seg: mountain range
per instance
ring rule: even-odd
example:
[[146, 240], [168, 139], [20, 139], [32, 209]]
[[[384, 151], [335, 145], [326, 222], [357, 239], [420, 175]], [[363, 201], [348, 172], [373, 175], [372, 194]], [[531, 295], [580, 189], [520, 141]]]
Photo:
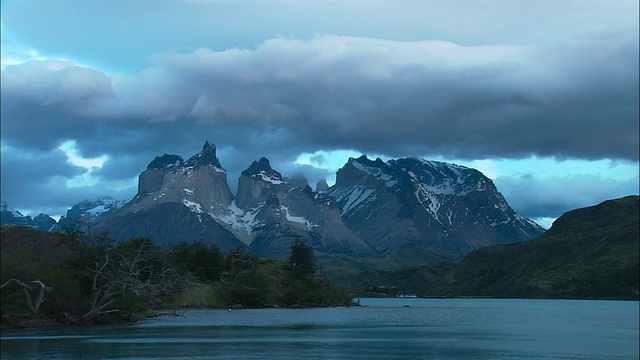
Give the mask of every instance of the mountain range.
[[57, 226], [78, 221], [90, 224], [95, 231], [107, 232], [117, 240], [148, 236], [160, 245], [179, 241], [213, 243], [220, 245], [224, 249], [242, 247], [262, 257], [282, 257], [289, 253], [292, 242], [297, 238], [305, 241], [321, 254], [342, 254], [354, 257], [380, 257], [413, 249], [432, 250], [446, 256], [465, 253], [486, 246], [519, 242], [536, 238], [545, 231], [538, 225], [516, 213], [498, 191], [492, 181], [477, 170], [452, 164], [415, 158], [404, 158], [385, 161], [366, 157], [352, 158], [337, 172], [335, 185], [329, 187], [322, 183], [314, 190], [302, 179], [285, 179], [264, 157], [254, 162], [240, 175], [236, 196], [232, 194], [227, 182], [227, 174], [217, 157], [215, 145], [207, 141], [200, 152], [185, 161], [180, 155], [166, 154], [156, 157], [139, 176], [138, 190], [133, 199], [125, 204], [109, 199], [78, 204], [68, 211]]
[[43, 230], [53, 230], [57, 228], [57, 223], [55, 219], [46, 214], [42, 213], [33, 218], [30, 216], [26, 216], [19, 211], [9, 208], [8, 204], [2, 201], [0, 209], [1, 223], [3, 225], [22, 225]]

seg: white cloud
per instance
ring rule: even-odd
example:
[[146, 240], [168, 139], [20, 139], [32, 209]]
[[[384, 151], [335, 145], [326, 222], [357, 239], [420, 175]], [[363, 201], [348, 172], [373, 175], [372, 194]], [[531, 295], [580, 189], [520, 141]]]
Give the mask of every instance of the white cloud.
[[60, 145], [58, 148], [64, 152], [67, 157], [68, 161], [73, 165], [83, 167], [89, 171], [90, 171], [94, 168], [101, 168], [105, 161], [109, 160], [109, 156], [103, 155], [99, 157], [93, 158], [85, 158], [81, 156], [77, 147], [77, 144], [75, 140], [69, 140]]
[[66, 179], [65, 183], [68, 188], [89, 187], [94, 186], [100, 182], [101, 180], [93, 175], [92, 173], [95, 168], [101, 168], [105, 162], [110, 158], [106, 155], [94, 158], [83, 158], [80, 154], [75, 140], [69, 140], [60, 145], [58, 148], [65, 153], [68, 162], [75, 166], [81, 167], [87, 170], [83, 173], [72, 178]]

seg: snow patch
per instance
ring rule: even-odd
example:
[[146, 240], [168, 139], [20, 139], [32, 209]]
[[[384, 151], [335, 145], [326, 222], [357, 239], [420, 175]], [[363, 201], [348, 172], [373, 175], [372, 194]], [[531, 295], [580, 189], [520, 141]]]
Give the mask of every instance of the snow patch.
[[192, 211], [196, 213], [203, 213], [203, 211], [200, 204], [184, 199], [183, 200], [183, 204], [189, 208]]
[[86, 211], [87, 212], [93, 215], [98, 215], [104, 212], [108, 211], [108, 210], [104, 205], [100, 205]]
[[314, 227], [318, 227], [318, 225], [313, 224], [309, 221], [303, 217], [294, 216], [289, 213], [289, 211], [288, 207], [281, 205], [281, 210], [284, 211], [286, 219], [291, 222], [305, 224], [308, 229], [311, 230], [313, 226]]
[[268, 176], [270, 175], [266, 174], [264, 170], [259, 173], [251, 176], [254, 177], [259, 177], [264, 181], [269, 182], [273, 184], [282, 184], [286, 182], [276, 177]]
[[432, 215], [435, 220], [442, 224], [438, 217], [438, 212], [441, 205], [435, 193], [428, 190], [418, 179], [415, 173], [408, 171], [408, 173], [411, 177], [415, 187], [416, 187], [415, 195], [417, 199], [422, 206], [426, 211]]
[[394, 176], [390, 174], [384, 173], [382, 169], [374, 167], [370, 167], [362, 164], [356, 161], [352, 163], [354, 167], [367, 173], [379, 180], [384, 181], [387, 187], [391, 187], [397, 184], [397, 180], [395, 180]]
[[217, 217], [217, 219], [229, 225], [234, 229], [242, 231], [246, 231], [249, 235], [255, 227], [262, 224], [260, 221], [256, 220], [256, 216], [260, 211], [264, 205], [261, 205], [255, 208], [245, 212], [243, 209], [238, 208], [234, 200], [228, 208], [230, 212], [228, 215]]
[[358, 185], [351, 188], [343, 193], [338, 193], [334, 194], [335, 198], [339, 203], [343, 203], [341, 211], [341, 214], [345, 214], [352, 209], [364, 201], [372, 201], [376, 199], [375, 190], [370, 188], [366, 188]]

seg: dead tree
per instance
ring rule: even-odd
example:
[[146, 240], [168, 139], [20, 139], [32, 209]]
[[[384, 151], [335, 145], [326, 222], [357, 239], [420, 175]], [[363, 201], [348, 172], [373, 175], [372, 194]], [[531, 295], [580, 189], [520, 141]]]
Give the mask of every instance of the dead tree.
[[111, 265], [109, 254], [105, 254], [105, 258], [102, 263], [96, 262], [95, 264], [95, 268], [90, 270], [93, 272], [90, 300], [90, 310], [82, 317], [81, 322], [85, 323], [89, 322], [98, 316], [116, 312], [120, 309], [107, 309], [114, 301], [113, 297], [119, 292], [114, 281], [112, 272], [107, 269], [107, 266]]
[[39, 311], [40, 307], [44, 301], [44, 295], [54, 289], [51, 287], [47, 287], [43, 282], [38, 279], [30, 282], [39, 285], [39, 291], [34, 304], [34, 302], [29, 291], [33, 289], [31, 286], [15, 278], [11, 278], [0, 286], [0, 288], [3, 288], [9, 284], [14, 283], [21, 287], [21, 289], [25, 297], [25, 303], [32, 315], [37, 315]]
[[181, 279], [174, 270], [166, 268], [166, 262], [163, 263], [159, 274], [154, 271], [154, 265], [162, 260], [157, 257], [147, 241], [143, 239], [132, 252], [117, 246], [110, 252], [104, 253], [104, 260], [96, 261], [94, 267], [90, 270], [92, 274], [92, 279], [90, 295], [90, 309], [82, 318], [82, 322], [89, 322], [98, 316], [117, 312], [121, 309], [111, 308], [118, 297], [122, 297], [133, 294], [138, 297], [145, 296], [159, 304], [159, 298], [171, 294], [173, 288], [178, 287]]

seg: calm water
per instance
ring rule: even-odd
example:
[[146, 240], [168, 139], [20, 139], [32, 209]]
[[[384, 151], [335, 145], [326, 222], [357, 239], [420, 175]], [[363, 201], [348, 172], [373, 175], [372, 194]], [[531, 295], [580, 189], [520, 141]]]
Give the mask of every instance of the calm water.
[[134, 324], [62, 327], [44, 330], [8, 330], [2, 332], [1, 359], [73, 358], [96, 359], [401, 359], [639, 359], [639, 302], [546, 300], [444, 299], [362, 299], [363, 308], [280, 309], [214, 310], [187, 310], [181, 317], [161, 317]]

